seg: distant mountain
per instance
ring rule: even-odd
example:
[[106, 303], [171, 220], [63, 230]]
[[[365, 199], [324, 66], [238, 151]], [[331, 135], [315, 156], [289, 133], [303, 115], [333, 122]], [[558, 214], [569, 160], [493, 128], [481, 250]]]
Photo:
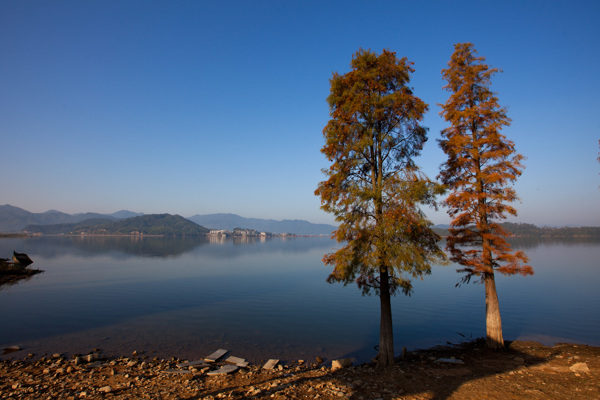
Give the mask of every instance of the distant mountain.
[[246, 218], [235, 214], [226, 214], [222, 213], [220, 214], [194, 215], [188, 219], [210, 229], [222, 229], [231, 230], [235, 228], [254, 229], [261, 232], [282, 233], [291, 233], [299, 235], [330, 235], [336, 228], [335, 226], [326, 224], [315, 224], [302, 220], [280, 220], [282, 221], [267, 219]]
[[70, 224], [38, 225], [28, 225], [24, 229], [27, 233], [52, 235], [63, 234], [89, 234], [122, 235], [142, 234], [147, 235], [179, 236], [186, 235], [194, 236], [205, 235], [209, 230], [189, 220], [177, 215], [163, 214], [148, 214], [115, 221], [107, 218], [96, 218]]
[[138, 213], [126, 210], [121, 210], [114, 213], [108, 215], [112, 217], [113, 217], [117, 219], [123, 219], [145, 215], [142, 213]]
[[130, 211], [120, 211], [113, 214], [107, 215], [95, 213], [83, 213], [73, 215], [54, 210], [50, 210], [42, 213], [33, 213], [23, 209], [9, 205], [0, 205], [0, 232], [20, 232], [25, 226], [33, 224], [38, 225], [63, 224], [71, 224], [94, 218], [106, 218], [116, 220], [141, 215]]

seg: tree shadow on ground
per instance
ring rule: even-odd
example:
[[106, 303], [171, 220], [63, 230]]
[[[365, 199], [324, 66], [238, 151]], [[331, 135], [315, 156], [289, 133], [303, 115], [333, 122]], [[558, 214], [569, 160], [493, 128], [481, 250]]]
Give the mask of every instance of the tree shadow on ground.
[[493, 386], [498, 384], [498, 393], [502, 394], [502, 383], [498, 375], [517, 374], [525, 368], [545, 363], [547, 358], [536, 356], [528, 347], [528, 342], [520, 342], [514, 346], [508, 346], [506, 352], [497, 352], [485, 350], [482, 340], [455, 346], [447, 346], [412, 352], [394, 366], [378, 370], [374, 365], [369, 364], [325, 372], [315, 376], [303, 373], [286, 373], [265, 376], [260, 379], [249, 379], [247, 384], [237, 378], [229, 377], [231, 384], [226, 384], [214, 389], [207, 388], [202, 393], [187, 399], [192, 400], [211, 398], [251, 398], [255, 399], [316, 398], [325, 399], [344, 398], [356, 400], [377, 399], [448, 399], [459, 389], [464, 390], [470, 385], [474, 385], [473, 389], [476, 394], [482, 380], [492, 379], [487, 385], [496, 390]]
[[479, 386], [481, 381], [491, 377], [496, 380], [499, 375], [515, 373], [523, 368], [541, 364], [547, 361], [518, 346], [511, 347], [507, 342], [507, 351], [498, 352], [485, 349], [483, 340], [476, 341], [455, 346], [441, 346], [426, 350], [411, 352], [393, 367], [379, 370], [373, 366], [364, 368], [370, 373], [362, 373], [358, 385], [356, 380], [352, 382], [348, 371], [340, 370], [332, 374], [339, 376], [340, 381], [352, 386], [352, 394], [346, 398], [353, 399], [395, 399], [404, 397], [430, 399], [448, 399], [459, 389], [472, 385]]

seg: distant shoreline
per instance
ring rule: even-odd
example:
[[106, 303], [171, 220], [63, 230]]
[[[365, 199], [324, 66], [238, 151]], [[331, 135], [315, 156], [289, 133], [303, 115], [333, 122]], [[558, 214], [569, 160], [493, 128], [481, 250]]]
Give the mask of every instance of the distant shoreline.
[[[155, 237], [178, 238], [193, 237], [216, 238], [221, 238], [221, 236], [216, 236], [208, 234], [190, 235], [191, 234], [171, 235], [145, 234], [37, 234], [15, 233], [0, 233], [0, 239], [5, 238], [27, 238], [50, 237], [133, 237], [137, 238], [144, 237]], [[288, 234], [284, 235], [280, 234], [275, 234], [265, 237], [269, 238], [286, 238], [309, 237], [330, 237], [330, 235], [304, 235]], [[248, 235], [244, 236], [223, 236], [222, 238], [232, 239], [237, 238], [247, 238], [251, 237], [256, 238], [264, 237], [260, 235]]]

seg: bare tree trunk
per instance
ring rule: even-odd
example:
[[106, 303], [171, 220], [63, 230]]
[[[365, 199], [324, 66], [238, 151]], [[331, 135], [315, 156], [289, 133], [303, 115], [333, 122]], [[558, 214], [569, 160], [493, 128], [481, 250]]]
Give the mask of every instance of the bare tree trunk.
[[484, 279], [486, 304], [486, 347], [495, 350], [504, 350], [504, 344], [500, 312], [499, 305], [493, 270], [491, 273], [485, 273]]
[[380, 271], [380, 305], [381, 309], [380, 324], [379, 352], [377, 358], [377, 367], [381, 368], [394, 365], [395, 362], [394, 357], [393, 334], [392, 316], [391, 309], [391, 298], [389, 284], [389, 277], [387, 268], [382, 268]]

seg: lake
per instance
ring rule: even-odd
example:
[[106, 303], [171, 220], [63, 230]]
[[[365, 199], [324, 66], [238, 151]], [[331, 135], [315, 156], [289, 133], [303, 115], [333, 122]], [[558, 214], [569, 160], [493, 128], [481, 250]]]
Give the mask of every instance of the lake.
[[[0, 257], [11, 256], [13, 250], [28, 253], [35, 263], [31, 267], [46, 270], [31, 279], [0, 288], [0, 346], [20, 345], [25, 349], [15, 355], [63, 352], [68, 354], [85, 353], [99, 347], [107, 355], [125, 355], [137, 351], [152, 357], [194, 359], [206, 356], [218, 348], [228, 349], [234, 355], [256, 362], [270, 358], [286, 360], [351, 357], [360, 362], [369, 361], [376, 353], [379, 330], [379, 302], [376, 296], [363, 297], [357, 287], [325, 283], [331, 268], [321, 263], [322, 256], [338, 246], [328, 238], [259, 238], [216, 240], [204, 238], [108, 237], [41, 237], [0, 239]], [[525, 250], [535, 271], [535, 276], [496, 276], [505, 340], [536, 340], [546, 344], [569, 342], [600, 345], [600, 238], [556, 240], [528, 239], [513, 240], [513, 248]], [[412, 296], [397, 295], [392, 301], [395, 349], [398, 354], [404, 345], [410, 350], [485, 336], [484, 285], [472, 284], [455, 287], [460, 275], [455, 272], [457, 265], [434, 267], [431, 275], [415, 282]]]

